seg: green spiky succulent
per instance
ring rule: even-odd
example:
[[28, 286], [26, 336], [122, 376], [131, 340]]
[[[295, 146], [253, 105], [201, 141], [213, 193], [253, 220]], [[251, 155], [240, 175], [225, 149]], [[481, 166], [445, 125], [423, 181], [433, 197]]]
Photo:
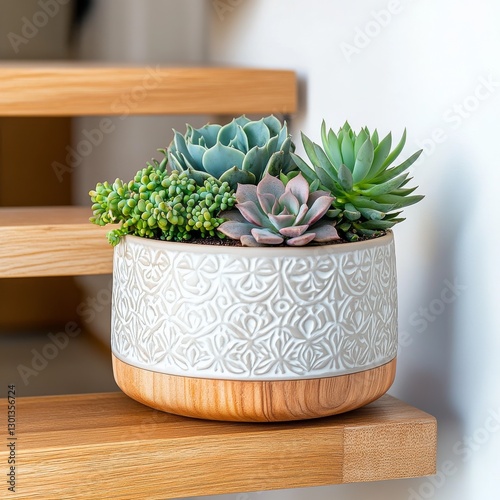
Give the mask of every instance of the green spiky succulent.
[[225, 237], [216, 229], [226, 220], [218, 216], [220, 211], [230, 209], [235, 203], [234, 191], [230, 188], [227, 182], [221, 182], [212, 177], [208, 177], [199, 184], [185, 172], [167, 172], [164, 166], [156, 162], [137, 172], [134, 179], [127, 183], [118, 179], [111, 185], [107, 182], [97, 184], [96, 189], [90, 192], [93, 214], [90, 221], [101, 226], [117, 223], [121, 223], [120, 227], [109, 232], [107, 236], [111, 245], [115, 246], [125, 234], [164, 240], [185, 241], [195, 237], [205, 238], [213, 236]]
[[286, 123], [282, 124], [277, 118], [272, 115], [253, 122], [244, 116], [234, 119], [226, 125], [208, 124], [198, 130], [187, 124], [187, 131], [184, 135], [174, 130], [174, 138], [165, 153], [168, 157], [169, 167], [174, 170], [186, 171], [199, 182], [210, 176], [214, 177], [236, 189], [238, 183], [247, 184], [257, 184], [267, 172], [276, 177], [280, 171], [287, 173], [296, 168], [290, 154], [295, 148], [287, 129]]
[[302, 133], [303, 146], [312, 165], [308, 165], [303, 159], [293, 153], [292, 156], [298, 167], [313, 189], [320, 187], [329, 191], [335, 198], [328, 216], [337, 220], [336, 228], [345, 239], [353, 242], [361, 237], [375, 237], [405, 219], [400, 217], [401, 209], [420, 201], [424, 196], [411, 195], [416, 188], [406, 188], [407, 184], [411, 179], [407, 170], [418, 158], [422, 151], [418, 151], [397, 166], [391, 166], [403, 149], [406, 139], [406, 130], [395, 148], [391, 151], [392, 139], [391, 132], [380, 141], [376, 129], [372, 135], [366, 127], [355, 133], [347, 122], [336, 135], [331, 128], [328, 132], [324, 120], [321, 129], [322, 148]]

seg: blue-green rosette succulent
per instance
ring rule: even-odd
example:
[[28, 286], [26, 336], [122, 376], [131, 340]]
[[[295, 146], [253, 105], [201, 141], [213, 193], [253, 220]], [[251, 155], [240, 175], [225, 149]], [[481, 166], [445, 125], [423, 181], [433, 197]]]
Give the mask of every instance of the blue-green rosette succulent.
[[282, 124], [277, 118], [272, 115], [253, 122], [245, 116], [234, 119], [227, 125], [209, 124], [197, 129], [187, 125], [187, 132], [183, 135], [174, 129], [174, 138], [166, 151], [169, 166], [171, 170], [185, 171], [200, 184], [210, 176], [228, 183], [235, 190], [238, 184], [256, 184], [268, 173], [274, 176], [296, 170], [295, 163], [291, 156], [295, 148], [287, 129], [286, 123]]

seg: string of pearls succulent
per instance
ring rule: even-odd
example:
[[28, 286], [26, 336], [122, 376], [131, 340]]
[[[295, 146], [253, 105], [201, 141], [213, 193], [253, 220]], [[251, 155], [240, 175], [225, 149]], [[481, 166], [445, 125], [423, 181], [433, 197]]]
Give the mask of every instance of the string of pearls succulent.
[[185, 172], [174, 171], [169, 174], [164, 166], [156, 163], [140, 170], [128, 184], [118, 179], [112, 184], [106, 182], [97, 184], [96, 189], [90, 192], [93, 214], [90, 221], [101, 226], [121, 223], [120, 227], [109, 232], [107, 236], [111, 245], [115, 246], [125, 234], [171, 241], [186, 241], [192, 238], [226, 237], [216, 230], [226, 219], [218, 217], [219, 213], [234, 206], [235, 202], [234, 192], [227, 182], [221, 182], [211, 176], [199, 184]]

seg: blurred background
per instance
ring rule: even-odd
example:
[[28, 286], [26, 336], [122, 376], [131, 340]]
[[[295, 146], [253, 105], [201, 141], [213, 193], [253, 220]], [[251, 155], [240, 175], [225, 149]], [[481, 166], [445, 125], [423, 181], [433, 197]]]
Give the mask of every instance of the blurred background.
[[[321, 119], [336, 130], [347, 119], [357, 128], [366, 125], [397, 137], [408, 128], [407, 154], [423, 147], [423, 155], [412, 171], [425, 201], [404, 211], [408, 220], [395, 229], [398, 263], [400, 341], [397, 380], [389, 393], [438, 417], [439, 426], [438, 475], [428, 478], [272, 492], [257, 492], [211, 498], [279, 500], [378, 499], [496, 500], [500, 494], [500, 323], [497, 311], [500, 301], [499, 235], [497, 214], [500, 167], [496, 151], [500, 112], [500, 4], [495, 0], [481, 0], [473, 4], [465, 0], [363, 0], [353, 3], [316, 0], [57, 0], [61, 10], [30, 39], [22, 35], [24, 25], [41, 9], [38, 0], [0, 1], [0, 60], [68, 59], [149, 65], [229, 65], [296, 70], [300, 78], [300, 111], [290, 119], [295, 138], [301, 130], [318, 141]], [[18, 384], [21, 395], [52, 394], [115, 390], [109, 354], [109, 275], [100, 277], [0, 280], [0, 380]], [[55, 160], [64, 163], [67, 145], [79, 143], [85, 131], [97, 127], [101, 118], [0, 118], [0, 206], [88, 204], [88, 192], [99, 180], [130, 177], [171, 140], [171, 127], [184, 130], [185, 117], [128, 117], [72, 171], [57, 176], [52, 166]], [[72, 320], [86, 330], [25, 385], [18, 369], [19, 363], [29, 366], [35, 351]], [[28, 167], [30, 182], [24, 182], [24, 199], [10, 187]], [[202, 125], [209, 117], [188, 117], [193, 125]]]

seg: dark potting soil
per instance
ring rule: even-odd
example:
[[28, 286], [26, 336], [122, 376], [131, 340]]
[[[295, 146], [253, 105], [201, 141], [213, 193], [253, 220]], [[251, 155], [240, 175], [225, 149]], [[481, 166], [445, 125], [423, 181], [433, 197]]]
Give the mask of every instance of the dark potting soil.
[[[222, 239], [215, 237], [208, 238], [194, 238], [182, 243], [195, 244], [205, 245], [220, 246], [227, 246], [240, 247], [242, 246], [239, 240], [233, 240], [228, 238]], [[327, 243], [317, 243], [306, 245], [310, 247], [339, 244], [350, 243], [347, 241], [342, 239], [338, 239]], [[364, 237], [360, 237], [358, 241], [364, 241], [376, 238]], [[287, 247], [286, 243], [281, 245], [272, 245], [277, 246]]]

